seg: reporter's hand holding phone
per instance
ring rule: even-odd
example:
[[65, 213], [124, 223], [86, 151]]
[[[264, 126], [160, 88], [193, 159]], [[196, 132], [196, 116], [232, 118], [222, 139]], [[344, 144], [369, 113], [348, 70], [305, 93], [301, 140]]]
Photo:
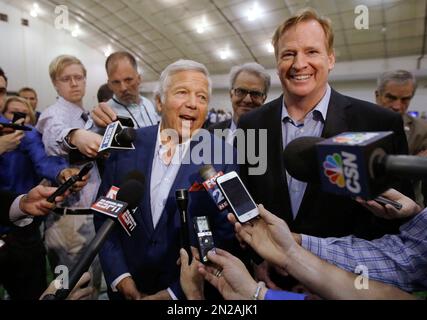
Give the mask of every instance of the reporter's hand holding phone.
[[217, 184], [231, 208], [237, 219], [240, 223], [244, 223], [258, 216], [258, 209], [255, 203], [238, 175], [235, 171], [233, 171], [220, 176], [216, 180]]
[[[65, 183], [68, 179], [75, 175], [76, 175], [80, 172], [80, 168], [74, 167], [72, 168], [66, 168], [61, 171], [59, 175], [58, 179], [61, 184]], [[75, 192], [82, 190], [84, 186], [86, 186], [88, 182], [90, 177], [90, 173], [89, 173], [82, 177], [82, 179], [76, 182], [71, 186], [70, 191]]]
[[294, 249], [298, 244], [285, 221], [279, 218], [264, 208], [261, 203], [258, 207], [260, 219], [253, 220], [249, 223], [242, 224], [237, 221], [235, 217], [230, 213], [228, 216], [229, 221], [234, 224], [235, 230], [239, 237], [255, 250], [262, 258], [275, 265], [283, 266], [284, 260], [286, 264], [286, 257], [291, 254]]
[[[224, 250], [217, 248], [215, 253], [211, 251], [207, 254], [209, 259], [216, 266], [206, 266], [199, 263], [199, 271], [209, 283], [211, 283], [221, 294], [226, 300], [247, 300], [251, 299], [257, 288], [257, 282], [252, 277], [241, 260]], [[266, 292], [266, 288], [262, 288], [258, 299], [263, 300]]]
[[[6, 152], [12, 151], [16, 149], [19, 145], [24, 136], [24, 132], [22, 131], [13, 131], [15, 132], [0, 135], [0, 155]], [[2, 131], [3, 133], [3, 128]]]
[[356, 199], [356, 201], [369, 210], [375, 215], [381, 218], [388, 219], [397, 219], [411, 217], [419, 213], [422, 209], [418, 204], [408, 197], [394, 189], [389, 189], [382, 194], [384, 198], [392, 200], [397, 202], [401, 204], [402, 208], [398, 210], [393, 206], [389, 204], [383, 205], [379, 204], [377, 201], [373, 200], [366, 201], [359, 198]]

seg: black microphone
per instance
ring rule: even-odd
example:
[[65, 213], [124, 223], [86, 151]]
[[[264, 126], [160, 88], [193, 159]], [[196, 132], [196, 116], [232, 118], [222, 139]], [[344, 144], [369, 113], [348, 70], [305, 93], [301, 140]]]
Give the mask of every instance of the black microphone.
[[191, 252], [189, 235], [188, 230], [189, 230], [188, 217], [187, 209], [188, 209], [188, 189], [177, 189], [175, 192], [176, 201], [180, 216], [180, 220], [181, 224], [180, 229], [180, 243], [181, 247], [185, 249], [191, 259], [192, 255]]
[[78, 174], [72, 176], [60, 186], [58, 188], [54, 193], [47, 198], [48, 202], [52, 203], [54, 202], [56, 197], [61, 195], [65, 193], [70, 187], [78, 181], [81, 181], [84, 176], [92, 169], [93, 165], [92, 163], [87, 163], [79, 172]]
[[[88, 270], [93, 260], [98, 253], [102, 245], [111, 231], [112, 231], [115, 225], [115, 219], [107, 219], [97, 232], [95, 237], [91, 242], [81, 258], [77, 264], [70, 273], [68, 289], [58, 289], [54, 296], [50, 295], [44, 299], [47, 300], [62, 300], [66, 299], [81, 277], [84, 272]], [[127, 205], [127, 210], [131, 211], [137, 207], [143, 195], [144, 189], [144, 181], [133, 179], [125, 181], [120, 188], [117, 194], [117, 205], [123, 206], [125, 210]], [[110, 199], [109, 205], [114, 205], [114, 199]], [[117, 211], [115, 206], [111, 212]]]
[[105, 132], [98, 151], [99, 154], [102, 154], [111, 150], [121, 149], [128, 150], [134, 149], [133, 142], [136, 137], [136, 133], [135, 129], [128, 127], [123, 128], [119, 121], [117, 121], [108, 125]]
[[[375, 197], [391, 186], [391, 176], [407, 178], [414, 177], [427, 176], [427, 159], [422, 157], [402, 155], [387, 155], [386, 152], [389, 135], [382, 133], [376, 137], [372, 135], [376, 133], [345, 133], [329, 139], [314, 137], [302, 137], [295, 139], [288, 144], [283, 153], [284, 164], [287, 171], [294, 178], [303, 182], [322, 184], [322, 190], [326, 192], [355, 197], [360, 196], [366, 199], [373, 199], [383, 204], [389, 203], [399, 209], [403, 206], [399, 203], [390, 200], [385, 201], [383, 197]], [[352, 135], [358, 135], [358, 141], [351, 141]], [[363, 140], [363, 134], [367, 134], [370, 139]]]
[[135, 129], [128, 127], [126, 127], [124, 128], [114, 135], [114, 140], [119, 146], [123, 145], [127, 145], [132, 144], [136, 137], [136, 133]]

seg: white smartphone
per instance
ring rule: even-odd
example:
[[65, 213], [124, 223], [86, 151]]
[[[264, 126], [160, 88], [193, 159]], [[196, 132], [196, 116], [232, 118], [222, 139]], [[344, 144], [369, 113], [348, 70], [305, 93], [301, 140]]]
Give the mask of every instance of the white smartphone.
[[238, 175], [235, 171], [233, 171], [220, 176], [217, 178], [216, 182], [227, 201], [231, 208], [237, 219], [240, 223], [244, 223], [258, 216], [259, 214], [258, 209], [255, 203]]

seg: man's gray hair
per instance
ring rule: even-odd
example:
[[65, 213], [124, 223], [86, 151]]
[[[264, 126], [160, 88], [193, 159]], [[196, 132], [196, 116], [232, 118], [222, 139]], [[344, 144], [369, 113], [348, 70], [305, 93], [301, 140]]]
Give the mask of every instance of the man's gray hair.
[[263, 66], [259, 64], [254, 62], [249, 62], [251, 63], [247, 63], [240, 65], [232, 67], [229, 74], [230, 84], [230, 90], [234, 88], [234, 84], [236, 80], [236, 79], [241, 72], [246, 72], [254, 75], [264, 80], [264, 94], [267, 95], [270, 88], [271, 83], [271, 79], [270, 75], [267, 71]]
[[399, 84], [404, 84], [408, 82], [408, 81], [412, 81], [414, 85], [414, 91], [413, 93], [414, 95], [417, 87], [417, 84], [415, 76], [410, 72], [405, 70], [395, 70], [397, 71], [392, 71], [386, 72], [379, 76], [377, 80], [377, 90], [379, 94], [383, 93], [385, 89], [385, 86], [391, 81], [396, 82]]
[[165, 95], [169, 85], [170, 85], [170, 77], [175, 74], [179, 72], [186, 71], [197, 71], [203, 73], [207, 77], [208, 83], [208, 94], [210, 98], [212, 91], [212, 83], [208, 69], [202, 64], [198, 62], [191, 60], [185, 60], [181, 59], [167, 66], [161, 73], [158, 85], [154, 93], [154, 98], [160, 97], [160, 100], [163, 104], [165, 100]]

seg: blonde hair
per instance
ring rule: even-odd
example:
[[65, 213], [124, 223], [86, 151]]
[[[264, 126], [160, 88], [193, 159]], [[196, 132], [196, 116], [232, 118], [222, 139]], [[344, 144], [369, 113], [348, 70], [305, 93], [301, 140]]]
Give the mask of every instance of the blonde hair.
[[314, 20], [318, 22], [321, 26], [325, 34], [326, 42], [326, 47], [329, 55], [333, 52], [334, 39], [334, 35], [330, 19], [325, 17], [320, 16], [314, 9], [310, 8], [305, 8], [300, 11], [296, 14], [285, 21], [277, 28], [274, 34], [272, 39], [272, 43], [274, 48], [276, 59], [278, 56], [278, 44], [279, 40], [284, 33], [292, 27], [297, 25], [299, 23], [305, 21]]
[[86, 76], [86, 69], [82, 63], [79, 59], [73, 56], [69, 55], [61, 55], [57, 57], [50, 63], [49, 68], [49, 74], [52, 81], [52, 82], [56, 80], [57, 76], [62, 73], [64, 69], [70, 65], [75, 64], [79, 65], [82, 67], [85, 78]]
[[7, 98], [4, 104], [3, 113], [4, 115], [7, 111], [10, 103], [14, 102], [18, 102], [23, 104], [27, 107], [28, 111], [28, 113], [27, 113], [30, 118], [30, 123], [31, 125], [35, 125], [36, 119], [35, 114], [30, 104], [26, 99], [16, 96], [11, 96]]

